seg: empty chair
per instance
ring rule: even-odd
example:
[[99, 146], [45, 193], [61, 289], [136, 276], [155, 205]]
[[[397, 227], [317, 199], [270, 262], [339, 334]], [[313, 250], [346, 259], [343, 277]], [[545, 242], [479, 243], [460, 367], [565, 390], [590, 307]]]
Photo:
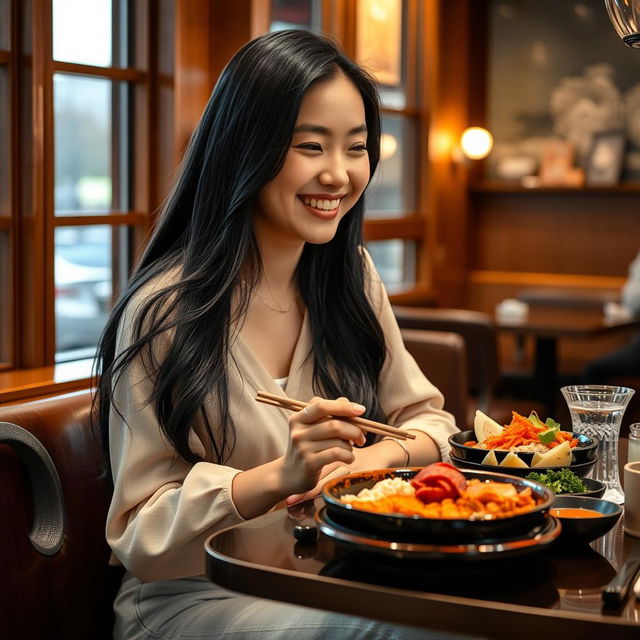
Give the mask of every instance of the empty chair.
[[545, 410], [539, 403], [510, 398], [497, 398], [495, 394], [499, 380], [498, 349], [495, 330], [490, 315], [481, 312], [462, 309], [453, 309], [394, 306], [394, 312], [399, 325], [403, 329], [420, 329], [434, 331], [444, 331], [458, 333], [464, 340], [466, 349], [468, 390], [469, 401], [466, 423], [467, 427], [472, 427], [475, 410], [479, 409], [501, 424], [510, 423], [512, 410], [527, 414], [534, 409], [544, 416]]
[[56, 640], [104, 639], [112, 637], [112, 603], [122, 572], [108, 566], [109, 551], [104, 532], [110, 489], [103, 472], [101, 447], [90, 426], [91, 393], [84, 391], [0, 408], [0, 542], [2, 561], [0, 565], [0, 628], [2, 637]]
[[468, 385], [467, 378], [466, 350], [463, 338], [456, 333], [435, 331], [403, 329], [402, 335], [406, 348], [413, 357], [427, 378], [443, 393], [445, 400], [444, 408], [453, 415], [458, 427], [464, 430], [466, 426], [468, 397], [467, 392]]

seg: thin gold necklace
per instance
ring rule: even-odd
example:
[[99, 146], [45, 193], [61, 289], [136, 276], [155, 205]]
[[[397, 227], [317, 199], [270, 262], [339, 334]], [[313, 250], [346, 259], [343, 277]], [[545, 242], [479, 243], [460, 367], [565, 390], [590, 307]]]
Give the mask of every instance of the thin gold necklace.
[[282, 314], [287, 313], [292, 309], [296, 302], [299, 296], [299, 292], [297, 292], [292, 302], [287, 308], [283, 308], [280, 306], [272, 292], [269, 282], [265, 274], [264, 279], [266, 284], [270, 295], [273, 301], [277, 306], [274, 306], [267, 301], [260, 293], [256, 287], [255, 292], [256, 294], [262, 301], [267, 307]]

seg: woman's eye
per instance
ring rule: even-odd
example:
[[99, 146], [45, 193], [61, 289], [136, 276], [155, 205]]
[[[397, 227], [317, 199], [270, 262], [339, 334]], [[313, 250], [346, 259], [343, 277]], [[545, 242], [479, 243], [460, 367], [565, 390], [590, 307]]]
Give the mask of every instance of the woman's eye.
[[365, 144], [358, 144], [351, 147], [350, 150], [353, 151], [362, 153], [367, 151], [367, 148]]
[[302, 144], [295, 145], [295, 148], [312, 151], [322, 151], [322, 146], [318, 143], [300, 143]]

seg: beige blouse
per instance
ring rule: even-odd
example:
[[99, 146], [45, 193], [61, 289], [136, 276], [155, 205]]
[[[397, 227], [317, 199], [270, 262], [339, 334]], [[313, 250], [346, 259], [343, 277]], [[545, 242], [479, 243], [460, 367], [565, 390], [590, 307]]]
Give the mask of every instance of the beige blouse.
[[[190, 444], [206, 461], [189, 466], [177, 456], [161, 432], [152, 404], [147, 402], [152, 386], [139, 361], [130, 366], [115, 383], [114, 400], [123, 417], [112, 408], [110, 423], [110, 451], [114, 485], [114, 492], [107, 520], [106, 537], [113, 551], [112, 562], [121, 564], [144, 582], [204, 574], [205, 557], [203, 543], [212, 533], [243, 521], [233, 502], [231, 488], [233, 477], [241, 471], [266, 463], [286, 453], [289, 429], [288, 412], [253, 401], [258, 389], [282, 395], [282, 390], [239, 336], [231, 345], [229, 379], [229, 407], [236, 429], [236, 447], [225, 465], [216, 464], [199, 422], [192, 426]], [[370, 299], [385, 334], [387, 355], [379, 380], [379, 399], [388, 423], [407, 429], [421, 430], [429, 434], [439, 446], [443, 460], [448, 458], [447, 436], [457, 431], [452, 416], [443, 410], [443, 396], [424, 376], [405, 348], [384, 288], [370, 260]], [[306, 358], [312, 345], [308, 320], [305, 316], [284, 392], [288, 396], [305, 400], [315, 396], [312, 386], [312, 358]], [[125, 348], [132, 340], [132, 323], [139, 301], [151, 291], [148, 286], [130, 304], [121, 322], [117, 350]], [[212, 416], [211, 404], [204, 409]]]

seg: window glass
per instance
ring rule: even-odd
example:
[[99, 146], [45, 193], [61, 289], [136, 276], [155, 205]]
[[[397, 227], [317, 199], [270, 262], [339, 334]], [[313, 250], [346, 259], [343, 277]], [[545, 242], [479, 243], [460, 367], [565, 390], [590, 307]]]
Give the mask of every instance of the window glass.
[[356, 49], [355, 59], [373, 73], [379, 83], [381, 102], [384, 107], [402, 110], [406, 105], [405, 85], [406, 81], [406, 26], [404, 19], [406, 15], [405, 4], [402, 0], [357, 0]]
[[322, 26], [321, 5], [321, 0], [271, 0], [271, 16], [270, 31], [274, 31], [299, 28], [317, 31], [321, 31]]
[[8, 50], [10, 47], [10, 17], [9, 4], [10, 0], [0, 0], [0, 49]]
[[10, 193], [10, 169], [11, 165], [10, 158], [11, 147], [9, 98], [8, 83], [8, 70], [4, 67], [0, 66], [0, 217], [9, 216], [11, 212]]
[[382, 279], [389, 293], [400, 291], [415, 286], [416, 245], [414, 241], [407, 241], [399, 239], [391, 240], [375, 241], [368, 242], [366, 246]]
[[55, 157], [55, 215], [75, 215], [79, 212], [88, 213], [105, 213], [113, 207], [112, 188], [112, 80], [63, 74], [54, 74]]
[[54, 246], [55, 317], [56, 335], [56, 362], [92, 357], [112, 303], [112, 228], [106, 225], [57, 227], [55, 231]]
[[383, 114], [382, 119], [381, 150], [381, 161], [367, 191], [366, 204], [368, 218], [386, 218], [401, 217], [414, 211], [416, 207], [416, 145], [417, 133], [415, 123], [405, 116]]
[[55, 60], [74, 63], [106, 67], [112, 65], [112, 0], [53, 0], [52, 6], [53, 20], [53, 56]]

